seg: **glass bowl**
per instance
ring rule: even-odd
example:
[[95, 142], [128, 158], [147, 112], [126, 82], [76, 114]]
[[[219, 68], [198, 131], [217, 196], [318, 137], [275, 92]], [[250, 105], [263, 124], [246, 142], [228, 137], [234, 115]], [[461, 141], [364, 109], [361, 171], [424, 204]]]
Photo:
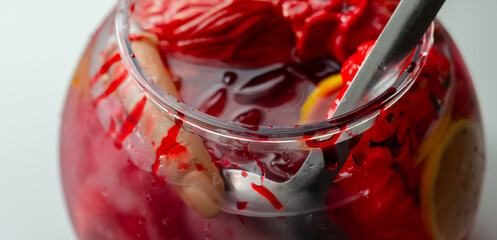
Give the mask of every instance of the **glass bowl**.
[[[93, 36], [74, 75], [66, 101], [61, 129], [60, 147], [61, 171], [67, 205], [76, 233], [80, 239], [444, 239], [463, 239], [468, 235], [478, 206], [484, 167], [484, 147], [479, 107], [469, 74], [455, 45], [441, 24], [434, 22], [410, 57], [399, 63], [398, 72], [374, 85], [367, 104], [345, 115], [327, 119], [357, 69], [396, 5], [396, 1], [281, 1], [185, 1], [121, 0]], [[278, 192], [268, 191], [269, 182], [282, 183], [301, 173], [305, 160], [315, 152], [323, 162], [323, 166], [309, 166], [308, 187], [300, 189], [285, 188]], [[228, 178], [226, 172], [239, 169], [238, 182]], [[250, 175], [258, 177], [256, 181], [242, 181]], [[319, 175], [311, 175], [311, 168], [319, 168]], [[244, 187], [242, 192], [233, 191], [238, 186]]]

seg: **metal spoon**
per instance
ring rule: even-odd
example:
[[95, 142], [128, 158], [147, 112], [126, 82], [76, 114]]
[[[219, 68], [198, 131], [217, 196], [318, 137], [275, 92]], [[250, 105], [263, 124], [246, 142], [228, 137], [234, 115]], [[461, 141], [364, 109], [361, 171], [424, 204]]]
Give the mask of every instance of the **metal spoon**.
[[[285, 182], [276, 182], [266, 178], [262, 183], [260, 175], [235, 169], [229, 169], [222, 172], [226, 188], [226, 211], [247, 216], [267, 217], [286, 216], [295, 216], [290, 218], [299, 219], [295, 215], [304, 214], [310, 215], [314, 211], [323, 211], [326, 194], [348, 155], [346, 148], [338, 143], [337, 147], [339, 159], [339, 168], [332, 170], [326, 168], [321, 148], [312, 150], [298, 172], [290, 179]], [[402, 0], [379, 37], [376, 43], [352, 82], [334, 113], [333, 118], [345, 114], [366, 103], [365, 96], [372, 94], [368, 91], [385, 77], [397, 70], [399, 62], [405, 59], [415, 48], [442, 6], [445, 0]], [[277, 208], [266, 198], [254, 190], [252, 184], [262, 185], [273, 194], [276, 199], [281, 203], [281, 209]], [[320, 225], [324, 222], [331, 222], [325, 214], [318, 219], [314, 218], [313, 223], [303, 224], [299, 220], [300, 228], [312, 228], [316, 224]], [[314, 233], [305, 233], [306, 238], [310, 236], [316, 239], [326, 239], [335, 237], [326, 232], [318, 230]], [[237, 202], [249, 202], [244, 210], [237, 210]]]

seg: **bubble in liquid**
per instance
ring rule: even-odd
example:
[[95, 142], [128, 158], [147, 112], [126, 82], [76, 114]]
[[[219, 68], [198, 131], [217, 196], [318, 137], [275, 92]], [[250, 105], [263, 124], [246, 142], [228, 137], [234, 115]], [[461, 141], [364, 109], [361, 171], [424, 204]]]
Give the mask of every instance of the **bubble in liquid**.
[[106, 198], [108, 197], [108, 189], [107, 188], [103, 188], [101, 191], [102, 196]]

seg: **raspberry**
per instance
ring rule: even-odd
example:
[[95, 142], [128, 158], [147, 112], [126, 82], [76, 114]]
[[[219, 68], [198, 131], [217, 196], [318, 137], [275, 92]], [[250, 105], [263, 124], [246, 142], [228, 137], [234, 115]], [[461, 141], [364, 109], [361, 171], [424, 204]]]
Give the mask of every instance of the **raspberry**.
[[350, 173], [350, 177], [340, 180], [337, 184], [342, 192], [341, 195], [350, 197], [362, 192], [367, 195], [352, 202], [353, 203], [329, 212], [331, 216], [344, 231], [348, 234], [351, 239], [428, 239], [421, 220], [420, 212], [415, 195], [407, 194], [403, 179], [393, 170], [389, 168], [374, 170], [368, 169], [356, 169]]

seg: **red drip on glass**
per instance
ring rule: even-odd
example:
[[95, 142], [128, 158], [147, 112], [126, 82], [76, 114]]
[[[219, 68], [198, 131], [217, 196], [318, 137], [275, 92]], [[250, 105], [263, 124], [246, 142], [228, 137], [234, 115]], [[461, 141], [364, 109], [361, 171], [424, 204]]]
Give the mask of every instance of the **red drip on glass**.
[[[160, 160], [161, 156], [177, 156], [187, 151], [185, 147], [177, 142], [177, 137], [179, 132], [181, 128], [181, 124], [176, 124], [169, 129], [167, 135], [162, 140], [160, 146], [156, 150], [156, 158], [154, 163], [152, 166], [152, 172], [156, 177], [160, 164]], [[184, 168], [188, 169], [188, 167], [180, 164], [177, 168]]]
[[284, 207], [282, 205], [281, 203], [272, 192], [262, 185], [260, 185], [260, 186], [253, 183], [251, 183], [252, 188], [262, 196], [268, 200], [274, 207], [275, 209], [280, 210]]
[[138, 123], [143, 113], [143, 111], [147, 101], [147, 97], [143, 97], [135, 106], [132, 110], [127, 117], [125, 121], [122, 125], [120, 130], [117, 136], [116, 135], [115, 145], [118, 149], [122, 148], [122, 142], [123, 144], [125, 138], [129, 135], [136, 126]]
[[248, 204], [248, 202], [237, 202], [237, 209], [241, 211], [246, 209], [246, 208]]
[[115, 78], [104, 92], [100, 95], [94, 100], [94, 105], [97, 105], [100, 101], [104, 99], [111, 94], [116, 91], [118, 87], [122, 84], [127, 77], [129, 75], [125, 72], [123, 72], [123, 73]]
[[91, 85], [95, 84], [98, 80], [101, 77], [108, 72], [111, 66], [121, 60], [121, 55], [118, 53], [117, 53], [113, 56], [107, 61], [104, 64], [97, 73], [92, 79], [91, 81]]

